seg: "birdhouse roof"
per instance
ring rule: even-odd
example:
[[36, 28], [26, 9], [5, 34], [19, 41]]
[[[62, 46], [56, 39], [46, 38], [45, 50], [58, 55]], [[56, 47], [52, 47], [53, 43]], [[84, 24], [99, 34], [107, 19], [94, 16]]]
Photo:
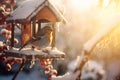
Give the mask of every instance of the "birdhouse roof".
[[30, 21], [32, 18], [33, 17], [36, 15], [37, 15], [37, 14], [42, 8], [46, 6], [50, 8], [51, 11], [52, 9], [52, 11], [55, 15], [55, 16], [57, 19], [57, 21], [62, 21], [66, 22], [66, 21], [63, 15], [62, 14], [63, 10], [61, 9], [64, 7], [61, 8], [57, 6], [58, 5], [54, 3], [53, 0], [27, 0], [25, 1], [21, 4], [12, 12], [10, 16], [7, 20], [8, 22], [15, 21], [25, 20]]

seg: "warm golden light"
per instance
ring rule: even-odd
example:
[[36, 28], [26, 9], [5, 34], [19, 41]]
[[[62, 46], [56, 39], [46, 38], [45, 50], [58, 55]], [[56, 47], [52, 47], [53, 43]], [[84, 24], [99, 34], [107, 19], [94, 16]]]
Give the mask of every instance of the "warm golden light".
[[97, 4], [97, 0], [70, 0], [70, 2], [73, 8], [79, 10], [84, 10], [90, 8], [95, 5]]
[[75, 7], [79, 7], [81, 2], [79, 1], [81, 0], [70, 0], [71, 4]]
[[52, 45], [53, 37], [53, 32], [51, 32], [50, 35], [50, 45]]
[[49, 43], [50, 46], [52, 44], [53, 36], [53, 31], [49, 30], [50, 29], [46, 29], [46, 37]]
[[110, 1], [108, 0], [104, 0], [103, 3], [102, 7], [107, 7], [108, 6]]

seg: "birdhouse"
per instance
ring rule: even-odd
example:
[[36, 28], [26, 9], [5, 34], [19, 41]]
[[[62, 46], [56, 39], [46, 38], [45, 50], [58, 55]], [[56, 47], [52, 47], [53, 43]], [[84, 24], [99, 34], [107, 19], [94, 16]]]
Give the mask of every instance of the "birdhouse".
[[56, 27], [58, 23], [58, 22], [62, 22], [65, 23], [66, 21], [61, 12], [62, 12], [61, 9], [56, 6], [52, 0], [26, 0], [26, 1], [22, 3], [24, 4], [19, 5], [18, 8], [16, 8], [7, 20], [8, 23], [11, 23], [12, 27], [12, 33], [11, 46], [14, 47], [14, 41], [13, 43], [14, 36], [14, 32], [16, 24], [19, 24], [21, 27], [21, 46], [25, 45], [31, 38], [38, 38], [38, 36], [40, 36], [43, 32], [43, 28], [44, 30], [46, 26], [47, 27], [51, 28], [53, 32], [52, 33], [51, 38], [52, 36], [51, 45], [53, 47], [55, 47], [55, 37]]
[[[64, 58], [65, 54], [64, 52], [57, 50], [58, 49], [53, 47], [55, 47], [56, 27], [58, 26], [57, 24], [61, 22], [63, 23], [67, 22], [66, 21], [61, 12], [63, 12], [61, 9], [56, 6], [52, 0], [26, 0], [21, 4], [11, 13], [9, 18], [7, 20], [8, 23], [11, 24], [12, 27], [11, 28], [11, 47], [9, 50], [5, 50], [4, 52], [6, 55], [7, 56], [13, 57], [22, 58], [22, 63], [20, 67], [18, 72], [14, 75], [12, 80], [16, 80], [15, 79], [20, 71], [21, 71], [25, 64], [26, 60], [30, 60], [31, 62], [31, 66], [34, 65], [35, 61], [35, 60], [42, 59], [62, 58]], [[16, 26], [19, 27], [21, 33], [20, 34], [20, 38], [21, 38], [19, 42], [21, 42], [20, 48], [14, 48], [14, 39], [16, 35], [15, 33]], [[29, 44], [29, 42], [32, 46], [32, 48], [27, 48], [21, 49], [27, 44]], [[38, 48], [33, 48], [34, 47], [35, 47], [38, 46]], [[44, 47], [45, 45], [45, 49]], [[41, 49], [38, 49], [39, 48]]]

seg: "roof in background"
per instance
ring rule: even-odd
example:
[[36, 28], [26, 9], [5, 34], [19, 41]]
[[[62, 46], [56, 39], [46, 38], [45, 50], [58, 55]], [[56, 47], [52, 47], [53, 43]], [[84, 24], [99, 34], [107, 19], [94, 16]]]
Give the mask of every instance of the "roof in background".
[[18, 6], [19, 7], [15, 9], [11, 14], [11, 16], [6, 20], [8, 21], [10, 21], [19, 20], [17, 21], [22, 20], [31, 20], [32, 17], [35, 16], [38, 12], [39, 11], [45, 6], [47, 6], [54, 12], [56, 16], [59, 21], [64, 21], [65, 22], [66, 21], [62, 14], [62, 9], [59, 9], [61, 8], [57, 6], [56, 8], [56, 6], [53, 1], [54, 0], [25, 0], [27, 1], [23, 1], [23, 3]]

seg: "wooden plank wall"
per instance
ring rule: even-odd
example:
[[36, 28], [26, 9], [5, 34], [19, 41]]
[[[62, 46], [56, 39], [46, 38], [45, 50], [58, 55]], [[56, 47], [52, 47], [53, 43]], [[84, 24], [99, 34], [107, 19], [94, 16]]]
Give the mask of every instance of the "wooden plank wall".
[[39, 11], [36, 17], [37, 20], [43, 19], [47, 19], [52, 22], [56, 22], [57, 19], [55, 15], [48, 7], [45, 7]]
[[21, 29], [22, 33], [21, 34], [21, 45], [23, 45], [30, 39], [32, 34], [31, 31], [31, 22], [27, 22], [24, 24], [22, 24]]

